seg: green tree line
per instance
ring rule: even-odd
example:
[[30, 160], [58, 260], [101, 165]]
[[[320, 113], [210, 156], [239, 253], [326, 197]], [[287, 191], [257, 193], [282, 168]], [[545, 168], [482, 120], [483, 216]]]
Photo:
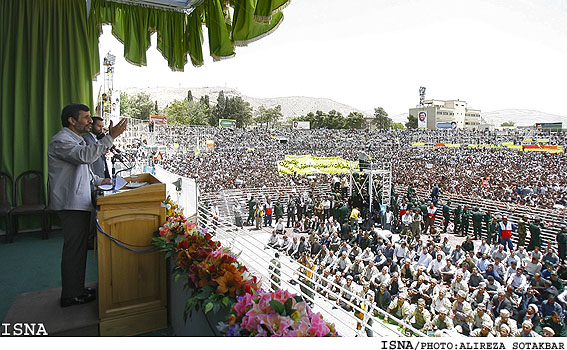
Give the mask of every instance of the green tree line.
[[[217, 126], [220, 119], [235, 119], [237, 127], [241, 128], [255, 123], [267, 127], [275, 127], [283, 117], [280, 105], [269, 108], [261, 105], [255, 110], [239, 96], [225, 96], [224, 91], [220, 91], [217, 97], [217, 103], [212, 105], [208, 95], [201, 96], [198, 100], [193, 97], [191, 90], [188, 90], [186, 98], [179, 100], [174, 100], [162, 109], [158, 109], [157, 101], [152, 101], [148, 93], [143, 92], [133, 95], [121, 92], [121, 115], [126, 117], [147, 120], [151, 114], [167, 115], [168, 124], [175, 125], [204, 125]], [[371, 127], [382, 129], [403, 129], [404, 125], [400, 123], [394, 123], [382, 107], [376, 107], [372, 118], [367, 118], [360, 112], [351, 112], [345, 117], [340, 112], [333, 110], [326, 112], [318, 111], [309, 113], [303, 116], [292, 118], [292, 121], [310, 121], [311, 128], [346, 129], [360, 129]], [[409, 129], [413, 126], [410, 120], [406, 125]]]

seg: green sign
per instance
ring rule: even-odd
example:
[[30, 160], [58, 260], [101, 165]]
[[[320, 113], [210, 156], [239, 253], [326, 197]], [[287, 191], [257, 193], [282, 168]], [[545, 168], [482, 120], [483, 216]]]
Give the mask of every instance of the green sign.
[[236, 120], [228, 119], [219, 119], [219, 127], [222, 128], [236, 128]]

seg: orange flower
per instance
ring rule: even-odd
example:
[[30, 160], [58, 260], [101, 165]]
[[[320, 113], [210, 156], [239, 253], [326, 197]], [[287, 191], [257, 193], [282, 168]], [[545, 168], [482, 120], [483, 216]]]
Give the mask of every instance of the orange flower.
[[242, 276], [239, 274], [235, 274], [227, 271], [224, 275], [213, 280], [219, 284], [216, 291], [218, 294], [222, 294], [229, 293], [230, 297], [235, 297], [237, 290], [240, 286], [242, 282]]

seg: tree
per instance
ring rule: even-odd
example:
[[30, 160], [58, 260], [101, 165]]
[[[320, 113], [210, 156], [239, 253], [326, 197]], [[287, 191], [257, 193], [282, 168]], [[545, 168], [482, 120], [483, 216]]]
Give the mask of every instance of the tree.
[[[246, 126], [251, 123], [252, 117], [252, 108], [249, 103], [245, 101], [239, 96], [237, 96], [230, 98], [225, 99], [225, 105], [224, 112], [220, 115], [224, 119], [232, 119], [236, 120], [236, 126], [241, 128]], [[218, 124], [218, 119], [216, 120], [217, 124]]]
[[391, 129], [398, 129], [402, 130], [405, 129], [404, 125], [401, 123], [392, 123], [391, 127], [393, 128]]
[[341, 113], [334, 110], [332, 110], [328, 112], [326, 116], [323, 120], [324, 124], [324, 127], [331, 129], [341, 129], [345, 128], [345, 120], [342, 114]]
[[272, 127], [277, 123], [279, 119], [283, 117], [281, 110], [281, 105], [278, 105], [272, 108], [266, 108], [260, 105], [254, 114], [255, 116], [254, 121], [261, 124], [265, 122], [268, 129], [269, 123], [272, 123]]
[[500, 125], [503, 127], [513, 127], [515, 124], [516, 123], [512, 121], [508, 121], [503, 123]]
[[382, 129], [390, 129], [392, 125], [392, 119], [388, 117], [388, 113], [381, 107], [377, 107], [374, 111], [374, 119], [372, 122], [377, 128]]
[[408, 120], [405, 125], [407, 129], [417, 129], [418, 125], [418, 118], [411, 114], [408, 115]]
[[155, 109], [154, 101], [151, 100], [149, 93], [141, 92], [134, 96], [131, 96], [124, 92], [121, 92], [120, 114], [125, 117], [127, 117], [145, 120], [149, 119], [150, 114], [158, 112]]
[[217, 100], [217, 104], [213, 107], [211, 112], [209, 116], [209, 125], [214, 126], [218, 125], [219, 119], [231, 119], [226, 116], [226, 111], [225, 111], [227, 103], [227, 100], [224, 95], [224, 91], [222, 90], [221, 90], [218, 95]]
[[207, 125], [206, 106], [200, 102], [185, 100], [180, 101], [174, 100], [165, 110], [169, 124], [176, 125]]
[[358, 112], [350, 112], [346, 118], [345, 123], [345, 128], [356, 129], [360, 129], [364, 128], [365, 120], [365, 118], [363, 114]]

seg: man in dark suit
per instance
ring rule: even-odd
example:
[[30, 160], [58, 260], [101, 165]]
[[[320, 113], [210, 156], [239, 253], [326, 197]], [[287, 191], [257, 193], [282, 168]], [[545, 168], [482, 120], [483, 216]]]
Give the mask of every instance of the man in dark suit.
[[[87, 145], [98, 144], [98, 139], [99, 135], [103, 135], [103, 119], [96, 116], [92, 118], [93, 122], [92, 124], [91, 131], [83, 134], [82, 136], [85, 141]], [[103, 178], [110, 178], [105, 154], [103, 154], [93, 162], [90, 166], [93, 173], [97, 176]], [[94, 245], [96, 234], [96, 211], [91, 212], [91, 225], [88, 238], [88, 246], [89, 250], [94, 249]]]
[[[103, 119], [95, 116], [96, 117], [92, 117], [93, 122], [91, 131], [86, 133], [82, 135], [87, 145], [95, 144], [99, 142], [97, 138], [103, 133]], [[109, 173], [105, 155], [104, 154], [96, 160], [91, 164], [91, 168], [94, 174], [102, 178], [111, 178]]]

